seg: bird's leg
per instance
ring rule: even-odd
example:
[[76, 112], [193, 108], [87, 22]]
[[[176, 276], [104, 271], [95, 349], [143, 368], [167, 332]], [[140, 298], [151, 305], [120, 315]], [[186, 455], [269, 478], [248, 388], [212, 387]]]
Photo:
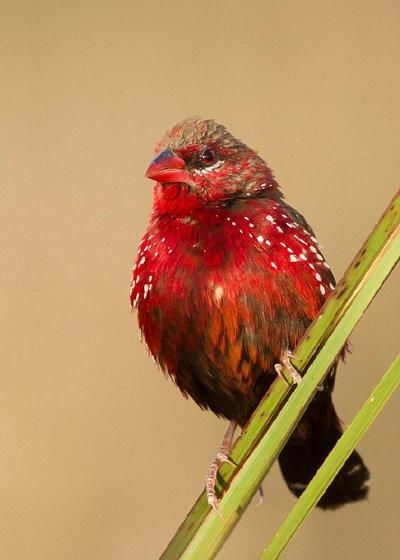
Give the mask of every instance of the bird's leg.
[[232, 447], [233, 440], [237, 425], [237, 422], [231, 421], [225, 434], [223, 440], [214, 460], [206, 477], [206, 491], [208, 503], [210, 504], [215, 513], [219, 514], [218, 501], [215, 492], [215, 484], [218, 470], [221, 465], [225, 462], [235, 466], [235, 464], [227, 457]]
[[274, 365], [275, 370], [280, 378], [284, 379], [286, 382], [286, 378], [283, 375], [282, 371], [285, 367], [287, 369], [294, 384], [298, 384], [301, 382], [302, 378], [298, 371], [294, 367], [291, 362], [291, 358], [295, 357], [290, 350], [285, 350], [280, 357], [280, 362]]
[[[281, 356], [281, 362], [274, 365], [275, 370], [280, 378], [287, 382], [287, 380], [282, 373], [283, 368], [286, 367], [290, 374], [292, 380], [294, 384], [299, 384], [302, 378], [298, 372], [291, 363], [290, 359], [295, 357], [290, 350], [286, 350]], [[317, 385], [317, 391], [321, 392], [324, 390], [324, 386], [322, 382], [320, 385]]]

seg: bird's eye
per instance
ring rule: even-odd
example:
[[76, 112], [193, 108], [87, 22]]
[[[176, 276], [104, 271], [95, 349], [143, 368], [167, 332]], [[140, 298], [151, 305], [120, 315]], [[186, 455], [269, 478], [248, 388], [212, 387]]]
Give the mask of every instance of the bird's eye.
[[217, 156], [216, 152], [212, 149], [211, 148], [207, 148], [203, 150], [203, 151], [200, 155], [200, 159], [203, 164], [207, 166], [209, 166], [213, 164], [217, 161]]

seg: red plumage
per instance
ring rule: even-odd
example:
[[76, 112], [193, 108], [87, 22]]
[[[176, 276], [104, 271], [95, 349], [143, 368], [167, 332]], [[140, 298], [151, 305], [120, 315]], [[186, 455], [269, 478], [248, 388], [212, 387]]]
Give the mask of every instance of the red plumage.
[[[174, 380], [183, 393], [191, 396], [199, 405], [244, 426], [274, 378], [274, 365], [280, 361], [283, 353], [295, 347], [310, 322], [316, 317], [321, 306], [334, 288], [334, 279], [310, 227], [298, 212], [285, 203], [278, 185], [266, 163], [252, 150], [236, 139], [222, 125], [194, 117], [176, 125], [156, 148], [156, 155], [146, 175], [156, 180], [154, 204], [149, 226], [141, 242], [132, 278], [131, 301], [138, 311], [139, 324], [150, 351], [160, 365]], [[282, 471], [292, 491], [299, 496], [340, 435], [341, 429], [331, 401], [336, 365], [324, 388], [315, 398], [280, 457]], [[321, 507], [332, 507], [366, 496], [369, 473], [358, 454], [354, 452], [320, 502]]]

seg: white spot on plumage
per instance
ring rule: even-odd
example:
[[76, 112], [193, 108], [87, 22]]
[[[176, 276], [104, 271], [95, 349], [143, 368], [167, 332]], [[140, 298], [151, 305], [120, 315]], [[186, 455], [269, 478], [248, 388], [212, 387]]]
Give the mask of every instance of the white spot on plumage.
[[275, 269], [277, 269], [277, 266], [275, 262], [271, 261], [271, 267]]
[[300, 255], [300, 259], [304, 260], [302, 261], [307, 261], [307, 258], [305, 254], [301, 253]]
[[323, 256], [319, 253], [317, 253], [316, 256], [318, 260], [322, 261], [324, 260]]
[[144, 256], [143, 256], [139, 262], [139, 266], [145, 263], [145, 259], [146, 260]]
[[280, 245], [285, 248], [286, 248], [286, 244], [284, 242], [280, 242]]
[[297, 258], [295, 255], [291, 254], [289, 258], [290, 261], [293, 262], [297, 262], [298, 259]]
[[352, 475], [360, 471], [362, 468], [361, 464], [357, 464], [354, 466], [349, 470], [348, 470], [346, 474], [351, 476]]
[[236, 226], [236, 222], [232, 221], [232, 225], [235, 226]]
[[214, 296], [216, 301], [220, 301], [223, 295], [224, 291], [222, 286], [221, 285], [217, 285], [214, 290]]
[[334, 290], [334, 285], [331, 283], [329, 283], [329, 286], [331, 290]]
[[306, 245], [308, 245], [307, 242], [295, 234], [294, 237], [303, 244]]
[[258, 240], [261, 244], [264, 240], [264, 239], [262, 235], [258, 235], [260, 236], [257, 236], [257, 242]]
[[289, 483], [290, 488], [294, 490], [304, 490], [307, 486], [306, 484], [299, 482], [295, 482], [293, 483]]
[[321, 275], [318, 273], [316, 273], [315, 276], [316, 279], [320, 282], [322, 279]]
[[268, 246], [271, 246], [272, 244], [270, 240], [266, 239], [265, 242]]
[[289, 253], [293, 253], [294, 252], [292, 248], [288, 247], [287, 246], [287, 250]]
[[325, 295], [326, 291], [325, 287], [324, 287], [321, 283], [319, 288], [322, 295]]
[[317, 253], [317, 249], [312, 245], [309, 245], [310, 250], [314, 253]]
[[328, 263], [324, 261], [323, 264], [325, 268], [330, 269], [330, 267]]
[[246, 216], [244, 216], [244, 219], [247, 221], [249, 221], [250, 218]]
[[276, 228], [278, 232], [283, 233], [283, 229], [279, 226], [276, 227]]
[[271, 223], [275, 223], [275, 222], [274, 218], [270, 215], [267, 215], [266, 218], [266, 220], [270, 221]]

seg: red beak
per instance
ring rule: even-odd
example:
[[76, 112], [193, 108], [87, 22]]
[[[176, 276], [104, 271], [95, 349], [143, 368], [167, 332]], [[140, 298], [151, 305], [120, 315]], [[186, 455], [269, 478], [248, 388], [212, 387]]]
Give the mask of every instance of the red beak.
[[150, 164], [150, 165], [146, 172], [146, 177], [162, 184], [165, 183], [185, 183], [194, 187], [195, 184], [191, 176], [186, 169], [184, 160], [174, 154], [170, 148], [166, 148], [155, 157]]

